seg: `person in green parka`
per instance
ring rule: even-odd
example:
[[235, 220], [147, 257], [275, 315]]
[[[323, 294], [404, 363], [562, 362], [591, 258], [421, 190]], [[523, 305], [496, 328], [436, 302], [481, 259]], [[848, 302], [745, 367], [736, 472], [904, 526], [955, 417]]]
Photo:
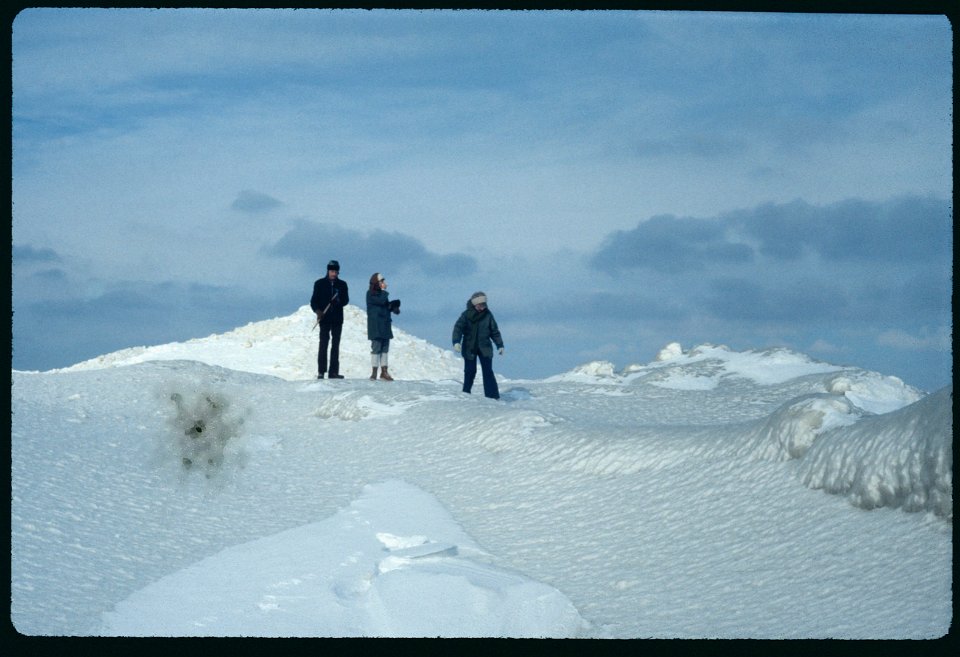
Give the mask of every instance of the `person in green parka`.
[[471, 392], [477, 369], [477, 360], [480, 362], [485, 397], [499, 399], [499, 390], [492, 366], [493, 352], [491, 343], [496, 345], [501, 356], [504, 352], [504, 344], [496, 320], [487, 306], [487, 297], [483, 291], [473, 294], [454, 326], [452, 337], [454, 350], [462, 354], [464, 359], [464, 375], [463, 392], [467, 393]]

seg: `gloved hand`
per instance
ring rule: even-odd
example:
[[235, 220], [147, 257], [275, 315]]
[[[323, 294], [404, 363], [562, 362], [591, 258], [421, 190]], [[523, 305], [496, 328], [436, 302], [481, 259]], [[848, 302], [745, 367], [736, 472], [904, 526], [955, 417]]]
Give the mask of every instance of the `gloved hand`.
[[454, 351], [457, 353], [461, 353], [461, 345], [460, 343], [456, 343], [455, 345], [454, 343]]
[[501, 346], [498, 350], [499, 354], [502, 356], [504, 353], [504, 348], [502, 347]]
[[389, 301], [389, 308], [392, 313], [396, 314], [400, 314], [400, 307], [401, 303], [399, 299]]

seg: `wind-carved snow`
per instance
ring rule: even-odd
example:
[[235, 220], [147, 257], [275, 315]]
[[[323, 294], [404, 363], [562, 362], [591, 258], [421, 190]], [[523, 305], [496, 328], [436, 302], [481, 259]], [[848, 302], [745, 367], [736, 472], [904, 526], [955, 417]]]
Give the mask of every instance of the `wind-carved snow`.
[[[411, 394], [405, 390], [396, 395], [391, 395], [390, 402], [379, 401], [375, 390], [348, 391], [324, 395], [315, 413], [318, 418], [334, 418], [347, 421], [358, 421], [369, 417], [400, 416], [412, 407], [428, 401], [437, 401], [444, 398], [453, 402], [457, 397], [452, 394], [433, 394], [429, 395]], [[323, 384], [313, 384], [309, 389], [319, 391], [324, 390]]]
[[745, 432], [747, 439], [741, 452], [753, 457], [774, 460], [784, 460], [800, 458], [823, 433], [835, 427], [848, 426], [856, 422], [864, 414], [848, 400], [841, 396], [821, 393], [803, 396], [788, 402], [764, 420]]
[[900, 507], [907, 511], [928, 511], [952, 521], [952, 385], [916, 403], [884, 416], [872, 416], [828, 433], [811, 446], [800, 466], [799, 477], [805, 485], [845, 496], [855, 505], [869, 509], [881, 507]]
[[[11, 620], [25, 634], [336, 636], [542, 636], [698, 638], [932, 638], [944, 635], [952, 623], [952, 386], [926, 396], [891, 376], [818, 362], [785, 350], [742, 352], [706, 345], [686, 351], [673, 342], [653, 362], [616, 372], [611, 363], [590, 363], [548, 380], [501, 383], [501, 401], [461, 393], [444, 351], [413, 339], [398, 342], [395, 360], [407, 359], [411, 380], [369, 381], [365, 372], [342, 381], [314, 380], [315, 336], [302, 309], [292, 316], [248, 326], [224, 336], [108, 356], [55, 373], [12, 373]], [[348, 313], [348, 329], [359, 333], [363, 315]]]

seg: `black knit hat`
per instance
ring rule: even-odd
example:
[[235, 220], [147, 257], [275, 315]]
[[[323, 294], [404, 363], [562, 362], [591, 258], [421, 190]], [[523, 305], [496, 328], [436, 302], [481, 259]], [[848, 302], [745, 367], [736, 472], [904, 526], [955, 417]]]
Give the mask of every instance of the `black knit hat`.
[[339, 271], [340, 267], [339, 262], [335, 260], [331, 260], [328, 264], [327, 266], [327, 270], [334, 270]]

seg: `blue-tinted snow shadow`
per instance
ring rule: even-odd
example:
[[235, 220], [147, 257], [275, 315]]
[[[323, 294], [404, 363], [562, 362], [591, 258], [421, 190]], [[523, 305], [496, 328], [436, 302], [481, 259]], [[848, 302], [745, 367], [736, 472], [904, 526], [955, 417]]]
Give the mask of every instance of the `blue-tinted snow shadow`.
[[529, 389], [522, 387], [514, 387], [502, 392], [500, 396], [502, 401], [509, 402], [523, 401], [532, 399], [533, 397]]

